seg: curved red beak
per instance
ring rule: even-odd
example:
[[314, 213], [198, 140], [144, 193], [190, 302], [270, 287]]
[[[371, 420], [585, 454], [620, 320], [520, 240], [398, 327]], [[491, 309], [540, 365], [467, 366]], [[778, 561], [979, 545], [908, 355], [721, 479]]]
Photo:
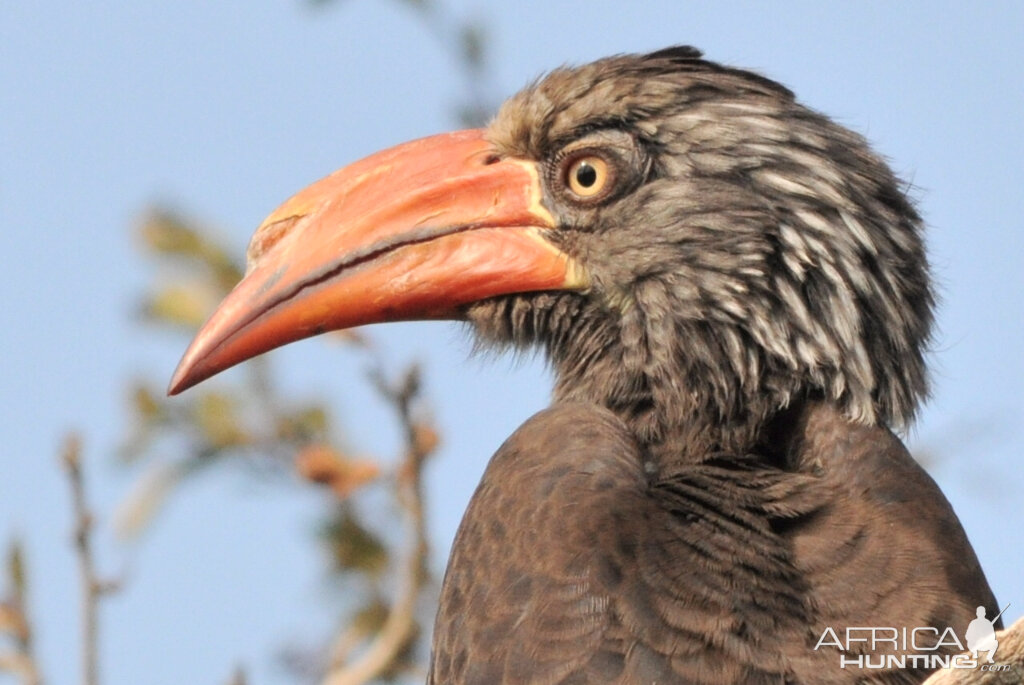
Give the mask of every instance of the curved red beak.
[[249, 245], [247, 274], [203, 326], [184, 355], [170, 382], [169, 394], [176, 394], [231, 366], [279, 346], [324, 332], [377, 322], [433, 318], [457, 318], [461, 306], [493, 296], [528, 291], [584, 288], [587, 282], [581, 269], [544, 237], [556, 225], [541, 202], [542, 192], [535, 163], [496, 157], [481, 130], [469, 130], [417, 140], [375, 154], [338, 171], [299, 192], [269, 216], [258, 229]]

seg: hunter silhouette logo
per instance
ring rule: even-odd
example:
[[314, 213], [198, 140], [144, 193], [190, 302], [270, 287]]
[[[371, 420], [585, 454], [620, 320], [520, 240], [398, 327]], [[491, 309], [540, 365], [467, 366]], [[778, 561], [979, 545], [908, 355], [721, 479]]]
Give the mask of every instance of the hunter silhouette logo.
[[978, 606], [976, 613], [977, 618], [970, 622], [965, 634], [968, 649], [977, 660], [979, 651], [988, 652], [987, 663], [994, 663], [993, 657], [998, 647], [998, 642], [996, 638], [994, 624], [1002, 614], [1005, 608], [991, 621], [986, 618], [986, 609], [982, 606]]
[[823, 631], [814, 648], [836, 647], [839, 651], [839, 668], [880, 669], [912, 668], [935, 670], [940, 668], [965, 669], [979, 668], [983, 671], [1006, 671], [1011, 667], [1007, 664], [996, 664], [994, 658], [998, 645], [994, 624], [1011, 604], [1007, 604], [994, 618], [988, 620], [986, 608], [980, 605], [976, 611], [976, 618], [967, 625], [963, 641], [952, 627], [939, 628], [927, 626], [912, 628], [865, 626], [848, 627], [840, 630], [829, 627]]

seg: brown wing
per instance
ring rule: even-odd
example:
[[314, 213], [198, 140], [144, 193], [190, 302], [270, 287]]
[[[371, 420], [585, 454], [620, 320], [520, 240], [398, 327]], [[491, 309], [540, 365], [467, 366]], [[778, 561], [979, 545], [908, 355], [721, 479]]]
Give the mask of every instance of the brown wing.
[[[972, 548], [951, 506], [930, 476], [913, 459], [898, 439], [887, 429], [853, 424], [825, 405], [808, 407], [787, 429], [789, 467], [815, 476], [814, 488], [825, 505], [810, 514], [776, 526], [791, 545], [794, 562], [807, 587], [815, 610], [812, 624], [815, 642], [827, 626], [841, 631], [854, 626], [953, 629], [960, 637], [979, 606], [985, 606], [992, 617], [999, 609]], [[832, 647], [823, 672], [819, 655], [796, 643], [791, 658], [799, 665], [805, 657], [815, 657], [814, 661], [797, 666], [798, 672], [807, 682], [834, 678], [845, 683], [852, 673], [839, 669], [839, 655]], [[930, 669], [896, 668], [889, 672], [861, 671], [861, 677], [874, 676], [877, 682], [914, 683], [923, 681]], [[960, 651], [954, 647], [942, 651], [953, 653]]]
[[853, 425], [826, 407], [805, 411], [780, 434], [789, 470], [770, 468], [763, 459], [723, 457], [687, 466], [655, 483], [644, 474], [643, 456], [618, 418], [593, 406], [564, 404], [536, 415], [505, 443], [493, 459], [462, 523], [445, 579], [436, 627], [430, 681], [436, 685], [641, 683], [678, 684], [921, 682], [929, 669], [840, 670], [838, 652], [813, 648], [825, 627], [840, 631], [853, 626], [963, 628], [977, 606], [994, 607], [994, 599], [957, 519], [936, 486], [888, 430]]
[[618, 544], [610, 520], [631, 520], [645, 486], [635, 448], [610, 421], [594, 421], [590, 410], [574, 407], [544, 411], [532, 418], [511, 436], [493, 457], [460, 525], [444, 580], [439, 613], [436, 621], [429, 683], [442, 684], [564, 683], [570, 675], [623, 658], [615, 649], [604, 655], [602, 649], [611, 624], [608, 590], [624, 573], [613, 560], [622, 550], [614, 550], [606, 557], [596, 550]]
[[743, 459], [697, 465], [670, 479], [652, 484], [644, 473], [642, 456], [622, 422], [608, 411], [589, 406], [566, 403], [536, 415], [511, 437], [493, 458], [460, 527], [444, 583], [436, 627], [430, 682], [440, 685], [499, 685], [503, 683], [700, 683], [782, 683], [792, 680], [782, 644], [796, 631], [802, 638], [808, 622], [803, 590], [791, 566], [787, 549], [770, 527], [767, 498], [785, 494], [794, 503], [804, 476], [759, 470]]

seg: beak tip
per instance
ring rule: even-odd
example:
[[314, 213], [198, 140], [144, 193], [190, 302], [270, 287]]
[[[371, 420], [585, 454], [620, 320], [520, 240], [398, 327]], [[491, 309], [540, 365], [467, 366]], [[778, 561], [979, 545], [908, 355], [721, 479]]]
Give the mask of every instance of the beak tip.
[[214, 374], [218, 369], [212, 369], [205, 359], [206, 355], [198, 354], [194, 343], [186, 352], [172, 375], [166, 391], [168, 396], [177, 395], [194, 386]]
[[167, 388], [167, 396], [174, 396], [193, 386], [195, 383], [190, 381], [182, 365], [179, 365], [172, 377]]

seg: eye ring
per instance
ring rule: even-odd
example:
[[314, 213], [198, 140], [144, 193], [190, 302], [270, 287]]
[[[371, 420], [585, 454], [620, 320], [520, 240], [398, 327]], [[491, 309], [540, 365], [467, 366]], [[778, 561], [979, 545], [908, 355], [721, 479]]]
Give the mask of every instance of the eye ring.
[[614, 168], [605, 158], [591, 151], [571, 157], [563, 167], [563, 184], [576, 199], [582, 201], [592, 201], [600, 199], [607, 195], [612, 188], [614, 179]]

